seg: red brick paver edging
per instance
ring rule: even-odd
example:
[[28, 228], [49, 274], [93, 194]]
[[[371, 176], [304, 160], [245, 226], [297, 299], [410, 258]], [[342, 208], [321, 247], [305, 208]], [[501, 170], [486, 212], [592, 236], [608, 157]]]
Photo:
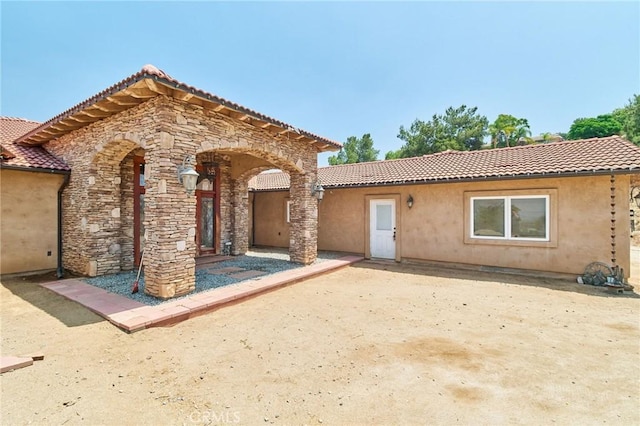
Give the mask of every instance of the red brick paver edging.
[[149, 306], [120, 295], [114, 294], [76, 279], [50, 282], [40, 285], [66, 298], [77, 302], [106, 319], [118, 327], [128, 332], [133, 332], [152, 327], [171, 325], [217, 309], [229, 303], [253, 296], [345, 267], [362, 260], [362, 256], [345, 256], [338, 259], [325, 261], [317, 264], [301, 267], [246, 281], [194, 294], [181, 299], [170, 301], [154, 306]]

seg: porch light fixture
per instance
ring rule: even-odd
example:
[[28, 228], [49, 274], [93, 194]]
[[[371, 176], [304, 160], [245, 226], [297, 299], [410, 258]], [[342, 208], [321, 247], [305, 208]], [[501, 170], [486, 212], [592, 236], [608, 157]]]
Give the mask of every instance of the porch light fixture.
[[214, 162], [204, 162], [202, 164], [204, 172], [204, 178], [208, 179], [212, 184], [215, 179], [216, 175], [216, 168], [218, 164]]
[[[633, 200], [634, 201], [637, 208], [640, 208], [640, 187], [633, 187], [631, 191], [631, 200]], [[635, 196], [634, 194], [635, 191]]]
[[323, 199], [325, 190], [319, 182], [317, 182], [317, 183], [313, 185], [311, 195], [316, 197], [319, 202]]
[[178, 181], [183, 185], [188, 195], [192, 195], [194, 193], [199, 175], [195, 170], [193, 166], [195, 163], [195, 156], [191, 155], [187, 155], [183, 160], [182, 165], [177, 168], [178, 177]]
[[409, 195], [406, 202], [409, 209], [411, 209], [414, 203], [414, 199], [413, 199], [412, 195]]

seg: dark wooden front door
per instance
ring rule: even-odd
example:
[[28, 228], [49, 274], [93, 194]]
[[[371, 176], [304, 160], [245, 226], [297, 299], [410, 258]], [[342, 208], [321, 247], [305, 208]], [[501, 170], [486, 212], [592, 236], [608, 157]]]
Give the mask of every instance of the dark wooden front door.
[[[211, 180], [203, 180], [196, 191], [197, 203], [197, 226], [196, 237], [197, 255], [215, 254], [219, 252], [220, 240], [219, 176], [218, 170], [216, 166], [215, 173], [213, 169], [207, 173]], [[196, 168], [199, 173], [205, 172], [200, 166]]]

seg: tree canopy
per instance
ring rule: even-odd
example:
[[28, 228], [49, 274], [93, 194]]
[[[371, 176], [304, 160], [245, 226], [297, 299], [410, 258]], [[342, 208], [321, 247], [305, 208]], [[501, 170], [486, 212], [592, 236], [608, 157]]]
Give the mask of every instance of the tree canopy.
[[357, 163], [373, 161], [377, 160], [379, 150], [375, 150], [373, 146], [373, 140], [368, 133], [359, 138], [352, 136], [348, 137], [342, 148], [337, 155], [330, 156], [328, 159], [329, 165], [335, 165]]
[[511, 115], [505, 114], [500, 114], [496, 119], [489, 127], [489, 131], [491, 135], [492, 148], [503, 147], [507, 147], [521, 145], [534, 142], [530, 138], [531, 133], [529, 124], [527, 119], [521, 118], [517, 118]]
[[614, 110], [612, 114], [615, 119], [621, 124], [622, 129], [622, 133], [626, 139], [637, 145], [640, 145], [640, 94], [635, 94], [629, 101], [628, 105], [622, 108]]
[[457, 108], [449, 107], [443, 115], [434, 114], [431, 120], [426, 122], [416, 119], [407, 130], [403, 125], [399, 130], [398, 138], [406, 142], [399, 150], [387, 152], [385, 159], [406, 158], [435, 153], [449, 149], [456, 150], [479, 150], [482, 146], [484, 137], [487, 133], [488, 122], [487, 117], [477, 114], [477, 107], [469, 108], [465, 104]]
[[568, 140], [584, 139], [599, 137], [605, 137], [621, 133], [622, 125], [613, 114], [604, 114], [593, 118], [577, 118], [572, 124], [567, 135]]

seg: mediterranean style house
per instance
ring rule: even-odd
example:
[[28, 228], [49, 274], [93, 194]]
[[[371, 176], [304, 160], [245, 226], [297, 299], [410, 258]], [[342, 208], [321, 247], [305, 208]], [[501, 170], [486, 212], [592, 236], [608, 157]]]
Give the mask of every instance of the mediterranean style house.
[[[640, 174], [640, 148], [617, 136], [605, 138], [569, 141], [476, 151], [450, 151], [420, 157], [318, 168], [318, 179], [326, 191], [319, 208], [318, 249], [362, 253], [366, 257], [453, 264], [459, 264], [581, 274], [588, 263], [598, 261], [622, 267], [628, 277], [630, 266], [629, 186], [631, 177]], [[290, 225], [288, 211], [293, 200], [286, 190], [289, 186], [288, 174], [282, 173], [262, 173], [250, 182], [253, 208], [252, 243], [259, 246], [287, 247], [286, 235]]]
[[[149, 64], [138, 72], [42, 124], [31, 124], [27, 132], [12, 140], [4, 135], [13, 132], [3, 130], [2, 188], [11, 191], [7, 180], [16, 177], [11, 173], [25, 169], [42, 172], [59, 171], [63, 177], [50, 183], [60, 194], [60, 260], [63, 268], [90, 276], [109, 274], [134, 268], [144, 249], [145, 291], [155, 297], [168, 298], [188, 293], [195, 288], [195, 256], [219, 253], [223, 247], [230, 246], [235, 255], [248, 250], [248, 180], [263, 170], [277, 168], [289, 173], [292, 204], [289, 248], [292, 262], [311, 264], [317, 256], [317, 198], [312, 194], [316, 184], [317, 154], [324, 151], [337, 151], [341, 145], [183, 83]], [[18, 234], [9, 240], [4, 238], [5, 218], [11, 213], [3, 211], [3, 258], [29, 246], [41, 254], [44, 243], [37, 238], [27, 244]], [[31, 151], [46, 157], [45, 164], [25, 164], [19, 161], [21, 152]], [[36, 202], [25, 195], [19, 208], [29, 211]], [[18, 214], [13, 220], [26, 222], [23, 227], [34, 226]], [[55, 229], [48, 221], [42, 228]], [[4, 119], [3, 128], [12, 122]]]
[[[195, 287], [196, 258], [224, 253], [243, 254], [252, 246], [288, 247], [291, 261], [309, 265], [315, 260], [318, 249], [364, 254], [365, 257], [573, 273], [581, 273], [586, 264], [595, 260], [621, 266], [629, 275], [629, 180], [640, 172], [640, 149], [619, 137], [561, 142], [469, 152], [448, 152], [407, 159], [317, 168], [317, 154], [340, 149], [340, 144], [292, 126], [176, 80], [151, 65], [43, 123], [7, 117], [1, 118], [1, 274], [57, 269], [61, 278], [65, 269], [91, 277], [135, 269], [144, 255], [145, 292], [163, 299], [190, 293]], [[275, 168], [280, 172], [261, 173]]]

